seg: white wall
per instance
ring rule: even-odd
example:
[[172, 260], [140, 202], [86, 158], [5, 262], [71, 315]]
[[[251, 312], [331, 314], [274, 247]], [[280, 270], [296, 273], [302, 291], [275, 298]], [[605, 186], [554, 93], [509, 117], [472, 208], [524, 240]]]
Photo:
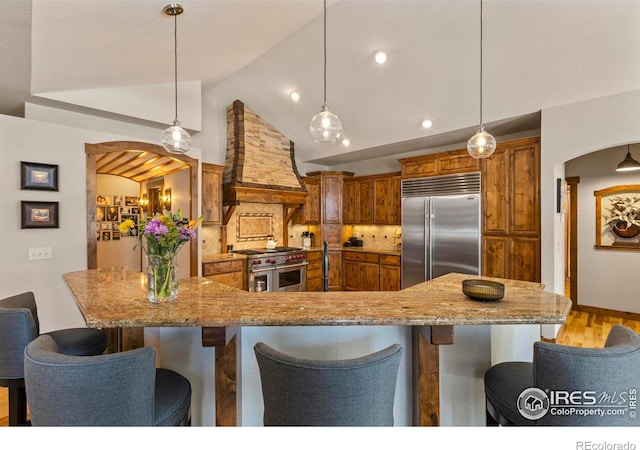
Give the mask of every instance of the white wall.
[[640, 184], [640, 172], [615, 172], [615, 166], [626, 157], [627, 147], [623, 146], [603, 150], [585, 155], [567, 162], [565, 169], [565, 175], [581, 177], [578, 186], [578, 291], [578, 301], [580, 305], [637, 313], [640, 313], [640, 306], [638, 302], [637, 281], [640, 277], [640, 252], [629, 250], [606, 250], [594, 248], [596, 231], [594, 219], [596, 215], [594, 191], [614, 186], [634, 184]]

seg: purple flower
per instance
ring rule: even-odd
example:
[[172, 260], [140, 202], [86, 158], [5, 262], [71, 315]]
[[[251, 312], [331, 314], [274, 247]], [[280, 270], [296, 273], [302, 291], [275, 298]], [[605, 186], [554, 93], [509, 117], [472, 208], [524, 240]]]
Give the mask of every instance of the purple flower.
[[159, 219], [153, 219], [147, 223], [144, 230], [145, 235], [163, 235], [167, 234], [168, 230], [167, 226], [163, 224]]
[[180, 230], [180, 239], [183, 240], [187, 240], [191, 238], [195, 238], [197, 233], [193, 230], [187, 227], [182, 227]]

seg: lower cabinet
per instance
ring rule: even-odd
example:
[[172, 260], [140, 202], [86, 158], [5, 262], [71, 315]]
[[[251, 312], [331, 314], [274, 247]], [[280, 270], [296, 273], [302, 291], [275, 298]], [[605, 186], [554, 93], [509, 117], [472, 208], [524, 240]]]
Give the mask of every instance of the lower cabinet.
[[388, 255], [380, 255], [379, 291], [397, 291], [401, 289], [401, 282], [400, 284], [401, 277], [400, 256]]
[[541, 257], [540, 242], [539, 238], [520, 237], [488, 236], [484, 236], [482, 246], [482, 273], [484, 276], [536, 282], [540, 281], [541, 277], [539, 261]]
[[322, 251], [308, 251], [306, 258], [308, 263], [307, 268], [307, 285], [306, 290], [318, 292], [323, 290], [322, 269]]
[[343, 284], [344, 290], [351, 291], [391, 291], [400, 289], [400, 256], [388, 255], [373, 253], [347, 251], [343, 251], [342, 261], [343, 273]]
[[202, 269], [203, 276], [226, 285], [240, 289], [247, 290], [246, 284], [245, 263], [244, 259], [235, 259], [237, 260], [204, 262], [202, 265], [203, 271]]
[[329, 262], [329, 266], [328, 287], [330, 291], [342, 290], [342, 250], [329, 250], [328, 255]]

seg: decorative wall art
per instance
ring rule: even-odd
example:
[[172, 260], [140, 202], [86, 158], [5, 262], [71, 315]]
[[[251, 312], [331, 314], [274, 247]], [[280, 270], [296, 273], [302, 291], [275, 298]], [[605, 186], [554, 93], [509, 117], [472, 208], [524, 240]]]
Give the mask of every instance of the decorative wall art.
[[273, 214], [269, 213], [240, 213], [237, 214], [236, 239], [238, 242], [245, 241], [265, 240], [269, 236], [273, 235]]
[[43, 190], [58, 191], [58, 165], [45, 164], [41, 163], [21, 162], [21, 190]]
[[59, 228], [59, 202], [44, 202], [22, 201], [21, 204], [21, 229], [32, 228]]
[[596, 199], [596, 248], [601, 249], [624, 250], [640, 250], [640, 185], [619, 185], [593, 192]]
[[[96, 198], [96, 239], [99, 241], [116, 241], [122, 238], [133, 237], [137, 236], [137, 230], [140, 214], [140, 210], [138, 204], [138, 197], [133, 196], [111, 195], [98, 195]], [[134, 228], [125, 233], [120, 233], [119, 228], [120, 223], [128, 219], [132, 220], [135, 224]]]

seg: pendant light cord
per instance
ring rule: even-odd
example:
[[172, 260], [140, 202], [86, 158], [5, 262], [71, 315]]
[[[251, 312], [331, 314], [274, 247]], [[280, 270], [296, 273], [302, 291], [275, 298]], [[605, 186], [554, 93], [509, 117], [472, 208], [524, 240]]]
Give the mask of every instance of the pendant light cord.
[[175, 122], [178, 123], [178, 112], [177, 89], [177, 32], [177, 14], [174, 13], [174, 87], [175, 109]]
[[484, 1], [480, 0], [480, 127], [483, 128], [483, 2]]
[[326, 96], [327, 74], [327, 55], [326, 32], [326, 0], [324, 0], [324, 17], [323, 32], [324, 40], [323, 44], [324, 52], [324, 96], [323, 103], [326, 107]]

